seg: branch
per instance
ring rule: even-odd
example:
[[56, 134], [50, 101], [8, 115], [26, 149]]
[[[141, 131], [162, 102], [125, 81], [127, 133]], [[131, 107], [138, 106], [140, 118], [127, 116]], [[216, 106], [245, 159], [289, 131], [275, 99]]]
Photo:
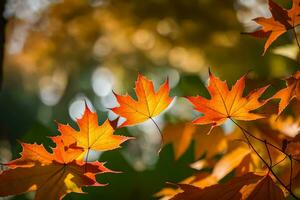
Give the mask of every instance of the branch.
[[[254, 147], [250, 141], [250, 138], [249, 140], [248, 135], [256, 139], [257, 138], [257, 140], [262, 142], [266, 144], [267, 147], [268, 142], [254, 136], [245, 129], [242, 127], [232, 119], [230, 118], [231, 121], [242, 130], [243, 134], [247, 141], [249, 145], [255, 153], [265, 165], [268, 169], [270, 173], [271, 172], [275, 178], [290, 194], [290, 195], [294, 197], [295, 199], [300, 200], [293, 192], [289, 186], [288, 188], [276, 174], [273, 170], [272, 168], [267, 162], [258, 152]], [[281, 153], [287, 154], [285, 153], [280, 150]]]
[[273, 168], [284, 161], [287, 157], [286, 155], [284, 158], [272, 166], [272, 168]]
[[267, 140], [264, 140], [264, 142], [268, 155], [270, 162], [270, 166], [272, 169], [273, 164], [272, 166], [272, 158], [267, 144]]
[[300, 51], [300, 45], [298, 39], [297, 34], [295, 30], [295, 26], [294, 28], [292, 28], [293, 33], [296, 40], [297, 45]]
[[[242, 127], [230, 118], [237, 126], [251, 137], [261, 142], [262, 143], [264, 143], [269, 146], [280, 152], [286, 156], [289, 157], [289, 156], [290, 155], [285, 152], [280, 148], [271, 143], [268, 142], [268, 141], [261, 139], [256, 136], [252, 134], [244, 128]], [[296, 161], [299, 161], [296, 158], [292, 157], [290, 158]]]
[[162, 149], [164, 142], [164, 140], [162, 132], [158, 125], [152, 117], [149, 117], [149, 118], [155, 125], [160, 134], [161, 140], [160, 147], [158, 151], [159, 154]]

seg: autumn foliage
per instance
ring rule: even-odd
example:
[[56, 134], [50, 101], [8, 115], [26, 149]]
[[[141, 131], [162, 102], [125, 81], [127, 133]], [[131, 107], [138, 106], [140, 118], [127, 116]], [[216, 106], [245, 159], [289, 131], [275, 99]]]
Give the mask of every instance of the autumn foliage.
[[[161, 138], [161, 146], [155, 151], [159, 154], [166, 145], [172, 144], [175, 160], [179, 160], [192, 145], [192, 149], [195, 162], [189, 163], [189, 167], [194, 169], [195, 173], [178, 183], [166, 183], [165, 187], [153, 195], [157, 198], [164, 200], [215, 200], [220, 199], [231, 200], [262, 199], [279, 200], [287, 198], [300, 199], [299, 193], [295, 190], [300, 188], [300, 140], [299, 129], [296, 134], [285, 128], [299, 121], [298, 113], [300, 96], [300, 71], [296, 71], [285, 79], [286, 86], [277, 91], [269, 91], [273, 84], [284, 83], [279, 79], [259, 86], [247, 85], [247, 80], [251, 72], [241, 76], [232, 86], [211, 69], [207, 69], [208, 77], [206, 88], [208, 95], [199, 94], [195, 96], [174, 96], [170, 94], [170, 88], [168, 76], [156, 90], [153, 81], [138, 72], [136, 80], [132, 95], [122, 95], [112, 90], [118, 106], [106, 109], [118, 116], [113, 122], [107, 119], [100, 125], [97, 113], [86, 104], [82, 118], [76, 119], [77, 127], [73, 127], [68, 124], [57, 123], [59, 135], [50, 137], [54, 145], [45, 147], [41, 144], [20, 143], [23, 149], [19, 158], [2, 164], [6, 169], [0, 173], [0, 196], [2, 197], [35, 191], [35, 199], [40, 200], [62, 199], [69, 193], [84, 193], [83, 187], [94, 186], [104, 186], [108, 184], [98, 181], [103, 173], [124, 173], [121, 166], [117, 169], [108, 169], [103, 162], [96, 161], [90, 162], [89, 157], [91, 151], [116, 151], [125, 142], [135, 137], [114, 134], [117, 130], [121, 132], [130, 126], [135, 126], [147, 121], [154, 125]], [[261, 28], [248, 34], [253, 36], [266, 39], [264, 46], [264, 55], [273, 42], [280, 36], [289, 31], [293, 32], [297, 44], [300, 49], [295, 29], [300, 23], [300, 0], [293, 0], [291, 9], [286, 9], [271, 0], [267, 1], [272, 16], [268, 18], [260, 17], [253, 19]], [[188, 112], [196, 114], [194, 120], [169, 122], [161, 128], [155, 119], [163, 113], [173, 109], [172, 105], [179, 97], [191, 106]], [[223, 127], [229, 125], [233, 127], [228, 134]], [[293, 116], [285, 114], [289, 107]]]
[[[293, 0], [293, 4], [292, 8], [288, 10], [284, 8], [283, 8], [272, 0], [269, 0], [269, 9], [272, 15], [272, 17], [268, 18], [260, 17], [253, 19], [257, 24], [261, 25], [261, 29], [258, 30], [249, 34], [253, 36], [261, 38], [267, 38], [267, 40], [264, 47], [264, 54], [272, 43], [280, 36], [289, 30], [292, 30], [295, 34], [295, 27], [299, 25], [300, 23], [300, 18], [299, 14], [300, 10], [300, 4], [299, 0]], [[297, 42], [298, 44], [298, 40], [296, 37]]]
[[245, 80], [246, 76], [241, 77], [232, 88], [233, 89], [229, 90], [225, 82], [216, 77], [210, 72], [209, 75], [210, 76], [208, 88], [209, 94], [210, 92], [211, 99], [206, 99], [200, 96], [194, 97], [187, 97], [188, 100], [194, 105], [196, 110], [202, 113], [205, 116], [202, 116], [193, 121], [194, 124], [211, 124], [213, 127], [222, 125], [228, 118], [233, 119], [247, 121], [256, 120], [264, 117], [258, 114], [250, 113], [250, 111], [255, 110], [264, 105], [267, 101], [265, 100], [261, 102], [258, 100], [260, 97], [268, 87], [268, 86], [259, 89], [250, 93], [247, 97], [243, 97], [243, 94], [245, 86]]
[[[202, 140], [197, 136], [196, 127], [187, 124], [185, 128], [181, 131], [181, 139], [170, 140], [174, 145], [177, 159], [190, 143], [192, 136], [196, 141], [196, 150], [203, 148], [207, 148], [207, 156], [206, 160], [200, 160], [192, 164], [191, 167], [200, 170], [207, 167], [213, 167], [212, 173], [205, 175], [197, 175], [186, 180], [178, 184], [180, 189], [165, 188], [155, 195], [170, 198], [176, 200], [195, 199], [219, 199], [221, 194], [222, 199], [284, 199], [285, 192], [289, 192], [294, 198], [298, 198], [292, 193], [292, 184], [297, 178], [299, 171], [299, 157], [298, 153], [299, 143], [283, 134], [273, 135], [272, 130], [261, 128], [258, 126], [270, 126], [280, 122], [276, 116], [271, 118], [269, 122], [256, 125], [258, 127], [251, 127], [247, 130], [235, 121], [249, 121], [261, 119], [267, 117], [250, 111], [255, 110], [261, 107], [270, 100], [278, 98], [284, 98], [289, 97], [288, 103], [293, 96], [280, 95], [288, 88], [283, 89], [270, 98], [263, 100], [258, 100], [268, 86], [250, 92], [247, 97], [243, 97], [243, 93], [245, 86], [245, 76], [238, 80], [236, 84], [229, 91], [226, 83], [215, 77], [210, 72], [210, 78], [208, 88], [211, 98], [207, 99], [200, 96], [187, 98], [203, 116], [194, 120], [193, 124], [210, 124], [204, 129], [197, 134], [199, 135], [208, 134], [206, 137], [200, 136]], [[275, 173], [274, 168], [282, 163], [287, 157], [290, 161], [289, 165], [290, 169], [289, 185], [283, 182], [283, 180]], [[227, 120], [231, 121], [238, 127], [238, 134], [237, 132], [227, 136], [223, 133], [220, 137], [220, 130], [214, 131], [214, 127], [219, 126]], [[217, 184], [221, 180], [233, 170], [237, 176], [227, 183], [223, 184]], [[211, 158], [211, 154], [214, 155], [223, 151], [227, 152], [219, 161], [215, 162]], [[264, 154], [260, 153], [261, 149], [255, 145], [253, 141], [259, 142], [264, 148]], [[273, 137], [278, 137], [278, 147], [266, 139], [274, 140]], [[166, 133], [169, 138], [173, 137], [170, 133]], [[280, 106], [277, 116], [281, 113]], [[202, 155], [203, 149], [200, 154], [196, 152], [197, 155]], [[260, 166], [262, 162], [265, 166]], [[213, 144], [214, 148], [209, 147]], [[234, 141], [238, 139], [242, 141]]]
[[158, 115], [167, 108], [170, 103], [171, 103], [173, 99], [168, 96], [170, 91], [169, 86], [168, 80], [161, 86], [157, 92], [154, 91], [154, 86], [152, 82], [145, 77], [139, 74], [136, 83], [135, 90], [137, 98], [137, 101], [128, 95], [122, 96], [114, 93], [117, 100], [120, 105], [119, 107], [112, 108], [111, 110], [120, 116], [126, 118], [125, 122], [121, 124], [121, 127], [124, 126], [136, 125], [137, 124], [145, 121], [154, 117]]
[[97, 114], [90, 111], [87, 105], [82, 119], [78, 119], [78, 124], [80, 128], [80, 132], [76, 131], [68, 125], [57, 124], [61, 135], [50, 138], [57, 145], [52, 149], [53, 153], [48, 152], [43, 145], [21, 143], [23, 150], [20, 158], [4, 164], [11, 169], [5, 171], [0, 175], [1, 181], [0, 195], [4, 196], [32, 191], [36, 191], [35, 199], [62, 199], [66, 194], [71, 192], [82, 193], [81, 187], [86, 186], [104, 186], [107, 184], [101, 184], [97, 182], [96, 175], [101, 173], [114, 172], [104, 166], [104, 163], [97, 162], [85, 162], [84, 156], [88, 157], [89, 149], [106, 151], [118, 148], [120, 144], [131, 138], [122, 136], [113, 135], [114, 129], [107, 120], [101, 127], [98, 124]]

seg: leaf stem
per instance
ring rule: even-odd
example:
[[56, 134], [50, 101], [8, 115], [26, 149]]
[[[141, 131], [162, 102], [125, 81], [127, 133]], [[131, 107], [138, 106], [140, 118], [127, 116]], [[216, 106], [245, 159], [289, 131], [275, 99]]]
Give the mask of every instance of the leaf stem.
[[[272, 168], [264, 159], [258, 152], [254, 147], [250, 141], [250, 138], [249, 140], [248, 135], [256, 139], [265, 143], [266, 145], [269, 144], [268, 142], [254, 136], [245, 129], [232, 119], [230, 117], [230, 119], [236, 126], [240, 128], [249, 145], [255, 153], [261, 160], [272, 174], [275, 178], [290, 194], [290, 195], [294, 197], [295, 199], [300, 200], [300, 198], [297, 197], [290, 188], [286, 186], [283, 182], [276, 174], [273, 170]], [[282, 152], [281, 149], [280, 151]], [[291, 157], [290, 155], [289, 157]]]
[[162, 149], [164, 142], [164, 138], [161, 130], [158, 125], [152, 117], [149, 117], [150, 119], [155, 125], [160, 135], [161, 139], [160, 147], [158, 151], [158, 155]]
[[268, 155], [270, 161], [270, 165], [271, 169], [273, 165], [272, 162], [272, 158], [268, 147], [267, 142], [265, 139], [264, 142]]
[[[267, 145], [275, 149], [288, 157], [290, 156], [286, 153], [287, 152], [282, 151], [282, 149], [278, 147], [273, 144], [268, 142], [268, 141], [261, 139], [256, 136], [252, 134], [244, 128], [242, 127], [237, 123], [230, 118], [239, 128], [247, 133], [247, 135], [248, 135], [253, 138], [261, 142], [266, 144]], [[296, 159], [292, 157], [290, 158], [297, 161], [297, 159]]]
[[295, 28], [294, 26], [292, 29], [294, 37], [295, 37], [296, 42], [299, 49], [300, 51], [300, 46], [299, 42]]

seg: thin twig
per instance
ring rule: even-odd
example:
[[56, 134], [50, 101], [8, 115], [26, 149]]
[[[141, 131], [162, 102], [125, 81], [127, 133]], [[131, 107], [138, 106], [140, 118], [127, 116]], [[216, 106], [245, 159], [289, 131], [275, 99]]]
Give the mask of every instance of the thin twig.
[[[230, 117], [230, 120], [242, 130], [243, 134], [247, 141], [249, 145], [255, 153], [261, 160], [265, 165], [268, 169], [270, 173], [271, 172], [277, 181], [290, 193], [290, 195], [294, 197], [295, 199], [300, 200], [300, 198], [297, 197], [290, 188], [286, 186], [283, 182], [276, 174], [273, 170], [271, 166], [269, 166], [267, 162], [264, 159], [258, 152], [254, 147], [250, 141], [249, 137], [248, 139], [248, 134], [249, 132], [247, 131], [232, 119]], [[264, 141], [260, 139], [259, 139], [259, 141]], [[251, 133], [250, 136], [253, 136]]]
[[[293, 32], [297, 45], [299, 50], [300, 50], [300, 46], [299, 42], [295, 28], [294, 26], [292, 29], [292, 33]], [[299, 60], [299, 56], [297, 59], [298, 62], [300, 62]]]
[[273, 168], [284, 161], [287, 157], [286, 155], [284, 158], [272, 166], [272, 168]]
[[[287, 152], [282, 151], [282, 149], [269, 142], [259, 138], [256, 136], [252, 134], [247, 130], [235, 122], [234, 122], [239, 128], [247, 133], [247, 135], [248, 135], [257, 140], [263, 143], [265, 143], [269, 146], [275, 149], [288, 157], [290, 156], [286, 153]], [[297, 160], [293, 157], [290, 157], [294, 160]], [[230, 119], [232, 120], [231, 117]]]
[[293, 33], [296, 40], [297, 45], [300, 51], [300, 45], [298, 39], [297, 34], [295, 30], [295, 28], [292, 28]]
[[272, 169], [273, 164], [272, 166], [272, 158], [268, 147], [267, 142], [265, 139], [264, 142], [268, 155], [270, 162], [270, 166]]
[[160, 147], [158, 151], [159, 154], [162, 149], [164, 142], [164, 140], [162, 132], [158, 125], [152, 117], [149, 117], [151, 121], [155, 124], [156, 127], [159, 132], [161, 139]]

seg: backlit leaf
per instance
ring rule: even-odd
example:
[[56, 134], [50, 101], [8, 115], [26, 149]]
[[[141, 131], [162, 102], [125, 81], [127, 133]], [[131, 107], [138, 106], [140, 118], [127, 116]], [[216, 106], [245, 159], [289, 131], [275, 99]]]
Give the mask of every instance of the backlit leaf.
[[258, 100], [260, 97], [268, 87], [268, 86], [255, 90], [249, 93], [248, 96], [244, 97], [243, 96], [245, 85], [245, 75], [240, 78], [233, 87], [229, 90], [227, 85], [225, 81], [221, 81], [220, 79], [216, 77], [210, 72], [209, 75], [210, 76], [208, 88], [211, 98], [207, 99], [201, 96], [191, 97], [186, 98], [194, 105], [195, 109], [204, 115], [200, 117], [193, 121], [193, 123], [198, 124], [211, 124], [212, 128], [216, 126], [219, 126], [225, 122], [229, 118], [238, 120], [249, 121], [259, 119], [265, 117], [262, 115], [250, 112], [250, 111], [255, 110], [264, 105], [268, 100], [262, 101]]
[[169, 98], [169, 90], [170, 92], [168, 80], [161, 86], [157, 92], [155, 92], [154, 87], [152, 81], [143, 76], [139, 73], [136, 83], [135, 89], [137, 100], [134, 100], [131, 96], [127, 95], [123, 96], [115, 94], [117, 100], [120, 105], [119, 107], [112, 108], [111, 110], [120, 116], [126, 118], [126, 121], [120, 126], [128, 126], [138, 124], [158, 115], [167, 108], [174, 98]]

